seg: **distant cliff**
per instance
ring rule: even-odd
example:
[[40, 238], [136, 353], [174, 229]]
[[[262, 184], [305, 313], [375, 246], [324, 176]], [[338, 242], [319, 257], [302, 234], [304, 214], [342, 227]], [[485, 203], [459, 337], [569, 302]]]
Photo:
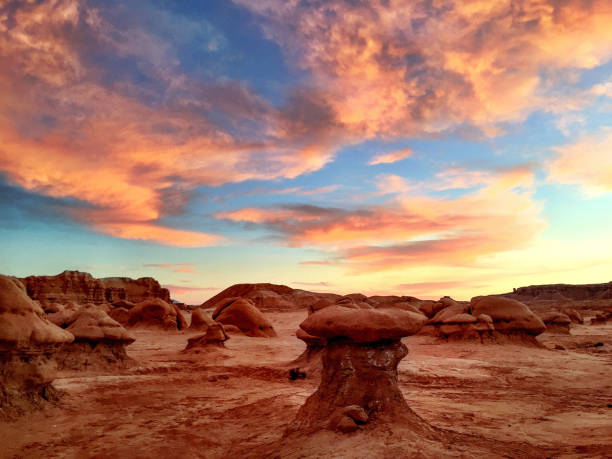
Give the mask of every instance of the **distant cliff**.
[[32, 299], [37, 300], [44, 304], [58, 302], [72, 301], [80, 304], [89, 303], [99, 304], [104, 303], [110, 303], [120, 300], [127, 300], [133, 302], [139, 302], [147, 298], [155, 297], [170, 303], [170, 295], [168, 290], [160, 286], [159, 282], [150, 277], [135, 279], [123, 277], [114, 277], [97, 279], [88, 273], [76, 271], [64, 271], [63, 273], [53, 276], [31, 276], [20, 279], [24, 284], [28, 294]]
[[525, 301], [532, 300], [560, 300], [564, 299], [577, 300], [585, 300], [612, 299], [612, 282], [598, 284], [587, 284], [581, 285], [563, 284], [535, 285], [517, 288], [511, 293], [504, 294], [504, 296], [514, 298]]

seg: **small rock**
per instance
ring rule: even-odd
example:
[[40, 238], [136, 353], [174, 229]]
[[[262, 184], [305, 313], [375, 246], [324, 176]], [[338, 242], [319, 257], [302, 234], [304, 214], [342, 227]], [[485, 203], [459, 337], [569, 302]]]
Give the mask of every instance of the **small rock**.
[[343, 415], [336, 424], [335, 429], [336, 430], [343, 433], [348, 433], [353, 432], [359, 429], [359, 427], [354, 420], [347, 416]]
[[369, 417], [365, 410], [361, 406], [355, 405], [351, 405], [344, 408], [343, 413], [346, 416], [350, 417], [355, 423], [360, 424], [364, 424], [368, 422]]
[[563, 346], [558, 344], [557, 343], [554, 347], [555, 350], [565, 350], [567, 349]]

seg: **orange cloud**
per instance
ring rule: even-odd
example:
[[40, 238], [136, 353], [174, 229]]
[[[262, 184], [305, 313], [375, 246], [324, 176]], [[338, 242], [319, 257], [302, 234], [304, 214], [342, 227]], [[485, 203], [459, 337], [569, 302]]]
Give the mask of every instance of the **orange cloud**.
[[338, 121], [352, 132], [368, 137], [378, 135], [405, 135], [438, 132], [465, 122], [473, 124], [490, 136], [500, 133], [499, 123], [522, 120], [534, 110], [563, 111], [578, 103], [556, 88], [566, 83], [560, 76], [559, 69], [591, 69], [612, 59], [612, 4], [605, 0], [567, 2], [522, 0], [512, 1], [445, 0], [434, 2], [421, 1], [377, 0], [362, 2], [329, 1], [318, 4], [272, 0], [257, 2], [238, 0], [241, 4], [264, 17], [266, 33], [278, 41], [301, 66], [314, 74], [320, 88], [327, 90], [329, 103], [336, 112]]
[[612, 129], [607, 129], [597, 135], [584, 137], [573, 143], [556, 148], [558, 155], [549, 165], [549, 179], [558, 183], [581, 186], [586, 193], [594, 195], [612, 191]]
[[[41, 2], [25, 2], [0, 13], [0, 138], [0, 168], [12, 182], [28, 190], [49, 196], [73, 198], [84, 203], [70, 211], [71, 216], [100, 232], [122, 238], [147, 240], [169, 245], [192, 247], [217, 243], [223, 239], [212, 234], [167, 228], [158, 222], [165, 216], [179, 212], [188, 200], [190, 191], [201, 185], [217, 186], [223, 183], [293, 177], [319, 169], [332, 159], [336, 141], [334, 122], [319, 123], [319, 115], [329, 109], [312, 94], [305, 109], [298, 109], [307, 98], [301, 94], [290, 106], [279, 109], [272, 107], [240, 83], [194, 81], [180, 71], [170, 44], [148, 31], [139, 29], [121, 30], [105, 19], [98, 9], [73, 0], [57, 0]], [[87, 57], [91, 49], [132, 59], [147, 76], [162, 88], [163, 97], [159, 98], [144, 86], [138, 88], [125, 80], [108, 85], [102, 78], [105, 68], [99, 68]], [[211, 110], [228, 118], [228, 127], [212, 122], [207, 115]], [[255, 135], [241, 133], [241, 123], [247, 123]]]
[[397, 162], [406, 158], [412, 155], [412, 149], [409, 147], [408, 147], [392, 152], [378, 155], [372, 158], [368, 163], [369, 165], [388, 164]]
[[546, 226], [539, 216], [541, 206], [532, 200], [533, 173], [523, 166], [499, 172], [483, 188], [460, 197], [445, 199], [406, 194], [383, 206], [374, 206], [368, 209], [348, 210], [310, 206], [290, 206], [268, 209], [245, 208], [232, 213], [231, 220], [262, 224], [283, 234], [288, 245], [316, 247], [330, 252], [356, 270], [363, 271], [420, 265], [458, 265], [471, 264], [481, 256], [517, 249], [530, 241]]

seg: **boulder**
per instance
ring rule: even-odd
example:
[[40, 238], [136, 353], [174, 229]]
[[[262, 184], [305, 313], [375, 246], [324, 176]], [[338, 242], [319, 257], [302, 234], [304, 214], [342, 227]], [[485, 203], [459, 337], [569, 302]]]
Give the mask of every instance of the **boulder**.
[[539, 316], [546, 326], [546, 330], [547, 332], [563, 334], [569, 334], [571, 321], [569, 317], [565, 314], [561, 313], [557, 311], [550, 311], [545, 313], [540, 314]]
[[71, 333], [51, 323], [46, 317], [40, 305], [31, 300], [27, 295], [24, 285], [16, 278], [0, 275], [0, 417], [6, 419], [16, 416], [43, 405], [47, 401], [56, 397], [55, 392], [51, 384], [54, 377], [56, 352], [61, 345], [73, 341], [74, 337]]
[[255, 306], [251, 301], [243, 298], [228, 298], [220, 302], [213, 313], [212, 318], [219, 323], [230, 325], [234, 325], [239, 328], [242, 332], [248, 336], [257, 337], [275, 337], [277, 336], [271, 324], [267, 319]]
[[191, 323], [189, 327], [190, 330], [200, 330], [205, 331], [216, 322], [201, 308], [196, 308], [192, 313], [191, 319]]
[[579, 311], [574, 308], [568, 307], [566, 307], [561, 309], [562, 313], [568, 316], [573, 323], [581, 324], [585, 323], [582, 315]]
[[129, 322], [130, 312], [128, 309], [121, 307], [116, 307], [111, 309], [108, 313], [109, 317], [121, 324], [123, 326], [127, 326]]
[[94, 307], [82, 309], [76, 313], [67, 329], [75, 337], [74, 341], [63, 345], [59, 351], [57, 357], [59, 369], [80, 370], [95, 370], [117, 368], [126, 368], [135, 364], [134, 360], [127, 356], [125, 347], [135, 340], [119, 323], [111, 318], [101, 309]]
[[189, 339], [185, 350], [201, 348], [207, 348], [212, 346], [219, 347], [225, 347], [224, 342], [230, 338], [225, 331], [223, 325], [218, 323], [212, 323], [207, 329], [204, 334], [193, 337]]
[[489, 316], [493, 321], [496, 337], [499, 332], [512, 340], [527, 342], [537, 344], [535, 337], [545, 331], [546, 327], [544, 323], [524, 304], [518, 301], [500, 296], [485, 296], [473, 298], [470, 306], [471, 314], [477, 317], [482, 314]]
[[130, 311], [128, 322], [128, 327], [137, 327], [158, 328], [168, 330], [182, 330], [187, 327], [187, 323], [181, 311], [174, 305], [166, 302], [158, 298], [151, 298], [135, 305]]

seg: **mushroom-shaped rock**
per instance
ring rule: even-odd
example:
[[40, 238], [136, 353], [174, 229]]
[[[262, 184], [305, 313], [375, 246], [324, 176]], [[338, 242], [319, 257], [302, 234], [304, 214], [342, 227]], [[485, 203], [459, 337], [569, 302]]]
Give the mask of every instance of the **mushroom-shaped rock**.
[[129, 321], [130, 316], [130, 312], [128, 309], [121, 307], [116, 307], [111, 309], [108, 313], [109, 317], [121, 324], [123, 326], [127, 326]]
[[130, 311], [130, 315], [128, 322], [128, 327], [144, 327], [159, 328], [169, 330], [181, 330], [187, 328], [187, 323], [180, 310], [176, 306], [158, 298], [152, 298], [143, 301], [135, 305]]
[[16, 279], [0, 274], [0, 417], [11, 417], [38, 406], [53, 395], [53, 390], [50, 385], [53, 379], [54, 365], [54, 357], [58, 347], [73, 340], [73, 335], [48, 321], [40, 305], [29, 298], [22, 283]]
[[191, 323], [189, 329], [192, 330], [200, 330], [205, 331], [216, 322], [205, 312], [203, 308], [196, 308], [192, 313], [191, 319]]
[[400, 310], [352, 309], [339, 306], [330, 306], [309, 316], [300, 327], [312, 336], [317, 336], [326, 340], [322, 355], [321, 381], [317, 390], [300, 409], [288, 430], [288, 435], [297, 432], [307, 435], [318, 430], [329, 429], [344, 433], [358, 430], [363, 423], [376, 426], [387, 422], [407, 425], [425, 435], [434, 435], [431, 427], [409, 408], [398, 387], [397, 364], [409, 353], [401, 338], [416, 333], [425, 321], [424, 316]]
[[230, 298], [222, 301], [216, 308], [212, 316], [213, 319], [220, 323], [230, 325], [234, 325], [239, 328], [242, 332], [248, 336], [257, 337], [275, 337], [277, 336], [271, 324], [263, 314], [255, 306], [250, 300], [242, 298]]
[[78, 312], [73, 321], [67, 329], [75, 338], [74, 342], [62, 346], [57, 358], [60, 369], [80, 370], [87, 369], [125, 368], [133, 365], [135, 361], [127, 356], [125, 347], [133, 342], [134, 338], [116, 321], [111, 318], [101, 309], [95, 307], [85, 308]]
[[585, 323], [582, 315], [579, 311], [574, 308], [568, 307], [561, 309], [561, 312], [568, 316], [573, 323], [581, 324]]
[[212, 346], [221, 347], [225, 347], [224, 342], [230, 338], [226, 333], [222, 324], [213, 322], [207, 329], [205, 334], [196, 336], [189, 339], [185, 350], [188, 350], [196, 348], [204, 348]]
[[524, 304], [515, 300], [499, 296], [485, 296], [472, 298], [470, 307], [472, 315], [477, 316], [484, 314], [492, 317], [496, 335], [500, 333], [513, 340], [529, 342], [536, 344], [535, 337], [545, 331], [546, 328], [543, 322]]
[[374, 342], [386, 339], [395, 340], [417, 333], [425, 322], [426, 318], [422, 315], [407, 311], [390, 309], [352, 309], [334, 305], [319, 311], [309, 316], [300, 326], [304, 330], [312, 335], [327, 339], [342, 337], [348, 338], [357, 343]]
[[442, 302], [429, 300], [422, 300], [418, 305], [419, 310], [429, 318], [434, 317], [438, 312], [446, 307]]
[[547, 332], [563, 334], [570, 334], [570, 329], [571, 319], [567, 315], [557, 311], [550, 311], [540, 315], [540, 319], [545, 323]]

